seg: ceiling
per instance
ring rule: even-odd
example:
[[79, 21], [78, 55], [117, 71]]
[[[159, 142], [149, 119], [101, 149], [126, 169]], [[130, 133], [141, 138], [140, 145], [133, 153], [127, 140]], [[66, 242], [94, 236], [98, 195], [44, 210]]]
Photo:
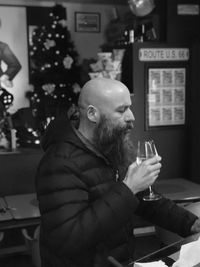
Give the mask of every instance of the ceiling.
[[65, 3], [69, 2], [74, 3], [91, 3], [96, 4], [94, 3], [101, 4], [111, 4], [113, 5], [118, 4], [122, 4], [127, 5], [127, 1], [129, 0], [55, 0], [57, 1], [53, 0], [29, 0], [29, 2], [46, 2], [44, 1], [48, 2]]
[[[62, 0], [58, 1], [55, 2], [65, 2], [81, 3], [91, 3], [106, 4], [114, 4], [112, 5], [119, 4], [127, 4], [127, 0]], [[50, 1], [48, 0], [47, 0], [45, 1]], [[56, 1], [54, 0], [54, 1], [52, 0], [54, 2]], [[36, 0], [38, 1], [40, 0]]]
[[29, 5], [33, 4], [34, 5], [38, 3], [52, 3], [50, 2], [57, 3], [72, 3], [89, 4], [103, 4], [114, 5], [118, 4], [123, 5], [127, 5], [128, 1], [129, 0], [0, 0], [0, 6], [1, 4], [4, 5]]

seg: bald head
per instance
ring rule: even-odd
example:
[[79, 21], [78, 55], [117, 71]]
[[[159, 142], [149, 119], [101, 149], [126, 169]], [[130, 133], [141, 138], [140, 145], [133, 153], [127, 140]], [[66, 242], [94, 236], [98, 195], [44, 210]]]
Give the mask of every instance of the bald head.
[[111, 127], [119, 126], [124, 127], [128, 121], [133, 121], [134, 117], [130, 109], [131, 104], [131, 100], [129, 90], [124, 84], [119, 81], [111, 79], [103, 78], [97, 78], [89, 81], [84, 85], [82, 89], [79, 97], [80, 121], [79, 126], [79, 130], [87, 139], [92, 140], [94, 139], [94, 133], [96, 129], [100, 124], [102, 122], [102, 118], [105, 118], [110, 121], [111, 124], [114, 124]]
[[103, 78], [97, 78], [89, 81], [84, 85], [81, 91], [79, 99], [79, 106], [84, 109], [91, 105], [97, 108], [101, 111], [106, 110], [106, 107], [110, 106], [118, 101], [120, 101], [125, 96], [129, 98], [130, 96], [128, 88], [125, 85], [119, 81], [111, 79]]

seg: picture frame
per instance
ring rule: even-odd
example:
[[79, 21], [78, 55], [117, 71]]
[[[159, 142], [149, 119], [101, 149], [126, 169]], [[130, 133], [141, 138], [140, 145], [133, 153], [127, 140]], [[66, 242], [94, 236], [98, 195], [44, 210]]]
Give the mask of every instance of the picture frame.
[[101, 28], [101, 18], [100, 13], [96, 12], [75, 12], [75, 31], [78, 32], [96, 33], [100, 32]]
[[147, 69], [146, 92], [146, 102], [145, 106], [146, 110], [146, 128], [147, 130], [159, 127], [173, 127], [184, 126], [186, 123], [186, 89], [187, 79], [186, 81], [187, 70], [186, 66], [163, 66], [157, 67], [159, 66], [149, 66]]
[[[5, 61], [5, 56], [3, 59], [1, 54], [1, 67], [4, 74], [8, 70], [10, 74], [14, 71], [15, 74], [8, 78], [11, 80], [10, 85], [2, 84], [2, 86], [12, 94], [14, 98], [13, 104], [9, 107], [8, 112], [12, 113], [17, 110], [21, 108], [26, 107], [29, 103], [25, 93], [26, 93], [29, 83], [28, 78], [29, 74], [28, 57], [27, 45], [28, 41], [27, 33], [26, 12], [26, 7], [17, 5], [0, 5], [0, 22], [1, 26], [0, 35], [0, 40], [9, 47], [9, 50], [12, 51], [12, 59], [16, 58], [19, 62], [22, 68], [16, 71], [13, 67], [15, 65], [10, 59]], [[11, 57], [7, 53], [6, 57]], [[10, 66], [9, 62], [12, 62]]]

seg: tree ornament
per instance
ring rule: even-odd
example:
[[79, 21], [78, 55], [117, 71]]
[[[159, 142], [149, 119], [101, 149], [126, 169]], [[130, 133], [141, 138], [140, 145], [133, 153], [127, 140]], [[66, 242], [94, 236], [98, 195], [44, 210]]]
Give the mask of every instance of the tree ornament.
[[71, 58], [68, 54], [64, 59], [63, 62], [63, 64], [66, 69], [70, 69], [73, 62], [72, 56]]
[[46, 43], [45, 41], [44, 45], [46, 49], [50, 49], [50, 48], [55, 46], [56, 44], [56, 42], [55, 41], [50, 39], [46, 39]]
[[64, 28], [65, 27], [67, 27], [67, 21], [63, 19], [57, 22]]
[[52, 95], [55, 89], [55, 84], [46, 84], [42, 86], [43, 91], [44, 90], [46, 94], [51, 95]]

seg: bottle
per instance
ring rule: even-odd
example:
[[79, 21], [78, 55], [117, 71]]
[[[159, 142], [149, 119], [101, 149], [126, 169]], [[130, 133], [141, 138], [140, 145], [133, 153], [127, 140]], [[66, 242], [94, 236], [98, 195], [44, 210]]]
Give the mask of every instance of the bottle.
[[132, 29], [130, 30], [129, 31], [129, 44], [134, 43], [134, 30]]

